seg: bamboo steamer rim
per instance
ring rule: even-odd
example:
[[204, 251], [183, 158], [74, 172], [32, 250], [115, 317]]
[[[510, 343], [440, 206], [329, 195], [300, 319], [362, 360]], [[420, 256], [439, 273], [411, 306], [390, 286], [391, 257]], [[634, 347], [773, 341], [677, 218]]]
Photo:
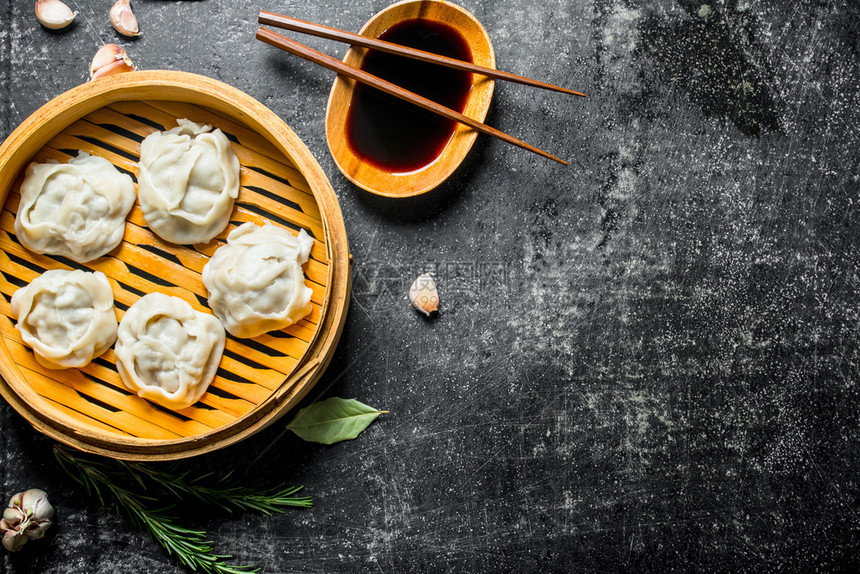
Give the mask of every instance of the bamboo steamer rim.
[[164, 440], [106, 435], [96, 430], [82, 431], [79, 424], [70, 424], [65, 414], [47, 404], [38, 409], [7, 382], [11, 378], [24, 378], [4, 342], [0, 337], [0, 395], [35, 428], [51, 438], [86, 452], [127, 460], [172, 460], [198, 455], [231, 445], [265, 428], [302, 399], [320, 377], [330, 361], [344, 325], [351, 286], [351, 262], [342, 212], [334, 191], [319, 164], [302, 141], [279, 117], [261, 103], [234, 87], [206, 76], [180, 71], [152, 70], [125, 73], [82, 84], [54, 98], [30, 115], [0, 146], [0, 205], [4, 205], [13, 183], [34, 155], [51, 140], [75, 121], [112, 103], [124, 101], [175, 101], [204, 106], [243, 124], [269, 141], [292, 163], [305, 179], [320, 210], [329, 265], [329, 274], [322, 314], [315, 335], [295, 369], [267, 399], [234, 421], [203, 435]]

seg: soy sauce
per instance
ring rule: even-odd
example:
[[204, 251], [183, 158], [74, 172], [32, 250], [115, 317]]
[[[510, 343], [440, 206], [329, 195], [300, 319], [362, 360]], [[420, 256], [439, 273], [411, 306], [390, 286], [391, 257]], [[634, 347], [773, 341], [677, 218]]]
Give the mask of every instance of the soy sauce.
[[[406, 173], [418, 170], [431, 163], [440, 155], [456, 129], [457, 122], [449, 120], [363, 84], [356, 83], [347, 118], [347, 142], [357, 156], [381, 169], [394, 173]], [[473, 74], [372, 50], [364, 56], [361, 69], [459, 112], [464, 110], [471, 88]], [[471, 52], [466, 41], [456, 29], [444, 23], [420, 19], [402, 21], [388, 29], [378, 38], [391, 42], [471, 62]]]

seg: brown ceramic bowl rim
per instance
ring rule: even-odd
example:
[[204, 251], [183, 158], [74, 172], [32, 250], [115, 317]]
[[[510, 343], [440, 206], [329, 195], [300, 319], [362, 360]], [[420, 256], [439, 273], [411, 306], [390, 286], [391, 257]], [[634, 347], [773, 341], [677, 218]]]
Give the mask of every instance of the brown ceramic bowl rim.
[[[471, 149], [478, 134], [475, 130], [461, 124], [457, 126], [449, 142], [437, 158], [422, 168], [408, 173], [392, 173], [378, 168], [364, 161], [354, 152], [346, 141], [345, 125], [348, 114], [348, 105], [334, 105], [340, 99], [351, 99], [354, 80], [339, 75], [332, 85], [326, 109], [326, 136], [329, 149], [337, 167], [345, 177], [359, 187], [373, 194], [394, 198], [412, 197], [428, 192], [444, 182], [460, 165]], [[360, 30], [361, 35], [378, 36], [395, 23], [409, 19], [425, 17], [454, 26], [469, 44], [476, 64], [495, 69], [495, 55], [489, 35], [478, 19], [465, 8], [444, 0], [403, 0], [376, 13]], [[475, 74], [470, 94], [463, 114], [482, 122], [488, 112], [494, 86], [492, 79]], [[343, 62], [358, 68], [367, 49], [353, 46], [346, 52]], [[396, 17], [387, 25], [379, 24], [402, 12], [404, 17]], [[455, 25], [455, 20], [469, 24], [468, 30]], [[440, 18], [437, 13], [448, 13], [448, 18]]]

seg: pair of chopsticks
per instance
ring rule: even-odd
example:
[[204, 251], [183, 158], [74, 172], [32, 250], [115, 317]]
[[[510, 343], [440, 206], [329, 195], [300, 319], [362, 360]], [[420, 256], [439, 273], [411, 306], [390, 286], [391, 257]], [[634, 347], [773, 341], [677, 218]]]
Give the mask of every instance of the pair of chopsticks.
[[[266, 43], [308, 60], [391, 95], [412, 103], [424, 109], [466, 125], [478, 131], [492, 136], [567, 166], [565, 161], [503, 132], [387, 81], [345, 63], [277, 33], [261, 27], [257, 30], [256, 38]], [[258, 16], [259, 23], [346, 43], [356, 46], [374, 49], [406, 57], [483, 75], [496, 79], [501, 79], [584, 97], [582, 93], [498, 70], [380, 40], [262, 10]]]

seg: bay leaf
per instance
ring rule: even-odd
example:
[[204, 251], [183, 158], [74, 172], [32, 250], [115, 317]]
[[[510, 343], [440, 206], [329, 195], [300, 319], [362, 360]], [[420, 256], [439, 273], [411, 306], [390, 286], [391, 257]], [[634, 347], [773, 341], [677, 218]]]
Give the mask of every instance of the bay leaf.
[[338, 397], [332, 397], [301, 409], [286, 427], [304, 440], [324, 444], [331, 444], [356, 438], [372, 422], [381, 414], [389, 412], [377, 410], [354, 399], [345, 399]]

